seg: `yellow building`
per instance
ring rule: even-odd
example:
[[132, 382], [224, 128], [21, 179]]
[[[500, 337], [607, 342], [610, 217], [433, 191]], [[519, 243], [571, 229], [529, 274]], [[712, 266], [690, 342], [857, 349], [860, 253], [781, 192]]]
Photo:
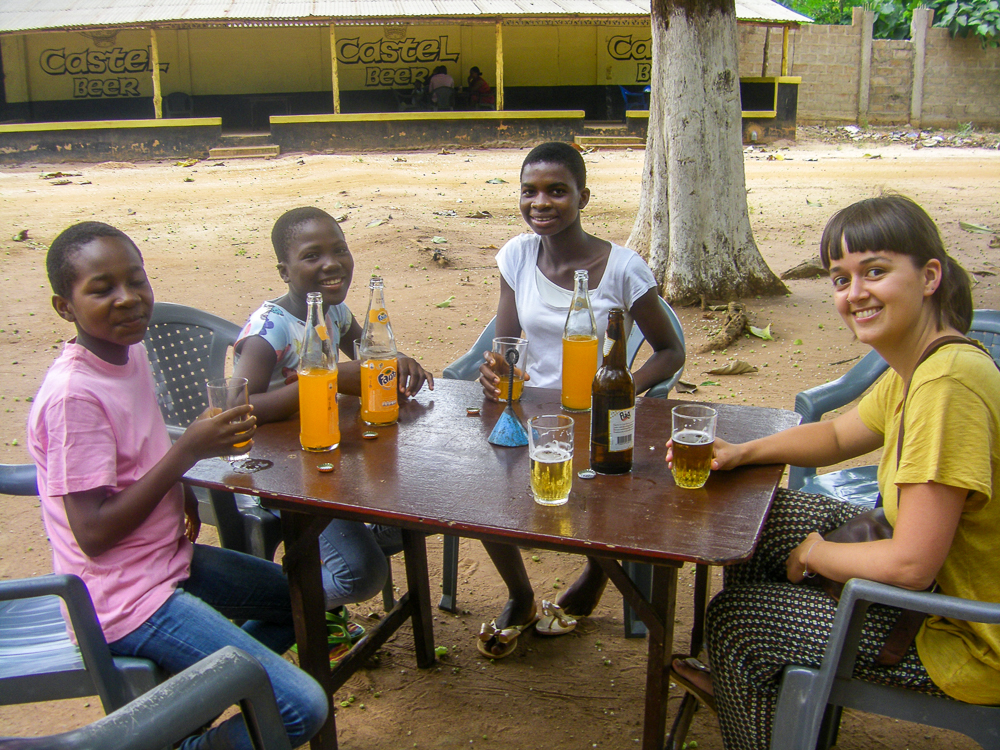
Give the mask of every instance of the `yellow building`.
[[[513, 0], [431, 0], [427, 2], [318, 0], [303, 4], [284, 0], [191, 0], [181, 4], [102, 0], [55, 11], [49, 3], [24, 0], [0, 8], [0, 59], [4, 83], [0, 108], [0, 121], [28, 123], [151, 118], [166, 116], [219, 117], [227, 131], [268, 131], [270, 116], [397, 111], [406, 94], [427, 80], [435, 68], [443, 64], [458, 86], [466, 85], [470, 69], [477, 66], [493, 89], [498, 110], [582, 110], [588, 120], [621, 119], [627, 101], [621, 87], [627, 87], [638, 107], [651, 74], [651, 38], [648, 1], [636, 0], [541, 0], [530, 4]], [[736, 0], [739, 22], [782, 27], [787, 28], [809, 20], [769, 0]]]

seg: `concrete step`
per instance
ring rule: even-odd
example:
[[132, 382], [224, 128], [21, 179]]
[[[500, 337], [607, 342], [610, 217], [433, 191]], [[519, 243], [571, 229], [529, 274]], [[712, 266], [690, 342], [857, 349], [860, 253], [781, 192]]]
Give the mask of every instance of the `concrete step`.
[[209, 150], [209, 158], [214, 159], [253, 158], [280, 156], [280, 146], [272, 144], [265, 145], [239, 146], [216, 147]]
[[590, 136], [575, 136], [574, 141], [577, 145], [583, 148], [622, 149], [644, 149], [647, 141], [643, 138], [628, 136], [594, 135]]

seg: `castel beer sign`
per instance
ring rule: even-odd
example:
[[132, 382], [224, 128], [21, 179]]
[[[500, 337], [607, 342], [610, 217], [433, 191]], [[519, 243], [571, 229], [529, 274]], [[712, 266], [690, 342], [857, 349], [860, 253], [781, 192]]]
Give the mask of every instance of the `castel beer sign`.
[[649, 83], [651, 79], [652, 39], [633, 39], [632, 35], [610, 37], [607, 41], [607, 51], [610, 58], [620, 62], [635, 62], [636, 68], [636, 83]]
[[375, 41], [363, 41], [359, 38], [339, 39], [335, 42], [338, 64], [364, 66], [364, 86], [369, 87], [409, 87], [427, 80], [434, 64], [459, 61], [459, 54], [448, 50], [448, 35], [430, 39], [420, 39], [409, 37], [399, 39], [385, 38]]
[[[46, 49], [41, 52], [39, 62], [41, 70], [49, 76], [69, 76], [72, 82], [73, 98], [106, 98], [142, 96], [140, 89], [140, 79], [135, 75], [151, 73], [151, 55], [148, 47], [130, 49], [115, 47], [111, 49], [99, 49], [69, 50], [65, 48]], [[167, 72], [169, 63], [160, 63], [161, 72]]]

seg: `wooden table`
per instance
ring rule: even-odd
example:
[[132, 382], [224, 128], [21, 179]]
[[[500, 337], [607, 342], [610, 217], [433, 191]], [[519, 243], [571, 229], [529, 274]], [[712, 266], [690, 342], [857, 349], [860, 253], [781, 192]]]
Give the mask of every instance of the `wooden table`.
[[[707, 596], [707, 565], [724, 565], [746, 559], [752, 554], [784, 466], [760, 466], [713, 473], [703, 490], [677, 489], [664, 460], [673, 400], [639, 399], [634, 467], [631, 474], [582, 480], [575, 476], [569, 503], [559, 507], [542, 507], [533, 501], [528, 484], [528, 448], [501, 448], [486, 441], [503, 407], [484, 401], [478, 383], [439, 379], [435, 391], [423, 391], [401, 409], [398, 425], [378, 429], [378, 439], [362, 440], [358, 399], [340, 396], [342, 443], [333, 453], [310, 454], [299, 449], [297, 420], [267, 425], [258, 430], [251, 456], [274, 462], [272, 467], [253, 474], [235, 474], [223, 460], [202, 461], [184, 477], [191, 484], [258, 495], [266, 506], [281, 510], [285, 549], [284, 566], [289, 576], [301, 665], [332, 694], [407, 618], [413, 622], [418, 667], [434, 664], [432, 622], [424, 533], [442, 533], [595, 556], [649, 629], [643, 750], [661, 750], [664, 744], [669, 663], [672, 657], [677, 570], [686, 561], [700, 564], [694, 648], [701, 647], [701, 616]], [[332, 516], [402, 526], [408, 591], [393, 610], [350, 652], [333, 674], [329, 671], [317, 536]], [[718, 436], [740, 443], [797, 424], [800, 417], [791, 411], [719, 404]], [[558, 390], [527, 388], [515, 409], [522, 421], [539, 413], [560, 413]], [[653, 563], [652, 595], [647, 599], [624, 573], [619, 560]], [[574, 472], [589, 467], [589, 414], [573, 414], [576, 421]], [[337, 748], [333, 711], [312, 747]], [[318, 464], [333, 463], [333, 473], [319, 473]], [[467, 416], [469, 406], [482, 408], [479, 416]], [[690, 719], [693, 703], [684, 709]]]

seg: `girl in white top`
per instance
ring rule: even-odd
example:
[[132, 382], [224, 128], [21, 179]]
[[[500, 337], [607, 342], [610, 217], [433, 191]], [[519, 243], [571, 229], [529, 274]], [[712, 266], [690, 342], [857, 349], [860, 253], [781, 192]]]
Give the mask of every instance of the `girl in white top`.
[[[535, 235], [522, 235], [508, 242], [496, 257], [502, 275], [495, 336], [519, 336], [524, 332], [529, 342], [528, 369], [525, 380], [529, 386], [557, 386], [561, 378], [561, 339], [577, 269], [588, 271], [590, 295], [602, 340], [609, 308], [618, 306], [628, 310], [628, 328], [634, 319], [654, 352], [634, 376], [637, 394], [670, 377], [684, 364], [684, 350], [658, 297], [655, 279], [645, 263], [633, 252], [587, 233], [582, 227], [580, 213], [590, 201], [584, 162], [578, 151], [563, 143], [545, 143], [532, 150], [521, 165], [520, 213]], [[514, 651], [517, 635], [537, 619], [533, 590], [518, 549], [510, 545], [483, 542], [486, 549], [508, 587], [510, 597], [503, 611], [491, 624], [484, 624], [477, 647], [486, 657], [501, 658]], [[573, 616], [588, 616], [596, 606], [608, 580], [598, 565], [589, 559], [584, 572], [555, 605], [549, 605], [539, 632], [557, 635], [572, 629]], [[487, 398], [499, 400], [498, 376], [490, 369], [488, 360], [481, 368], [480, 382]]]

